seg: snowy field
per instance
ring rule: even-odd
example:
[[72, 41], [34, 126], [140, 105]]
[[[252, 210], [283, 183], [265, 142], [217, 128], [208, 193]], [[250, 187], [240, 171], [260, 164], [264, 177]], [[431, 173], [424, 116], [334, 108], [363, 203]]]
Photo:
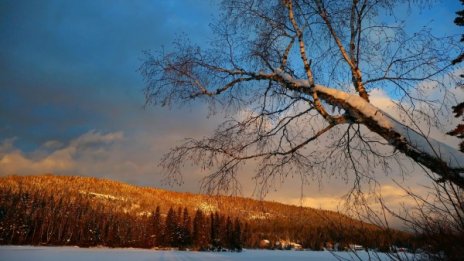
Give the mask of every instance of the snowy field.
[[[322, 260], [320, 261], [337, 260], [335, 256], [329, 252], [325, 251], [282, 251], [260, 250], [245, 250], [240, 253], [222, 253], [200, 252], [176, 251], [165, 251], [134, 249], [85, 248], [69, 247], [44, 247], [22, 246], [0, 246], [0, 261], [56, 261], [60, 260], [69, 261], [148, 261], [154, 260], [173, 261], [207, 261], [211, 260], [232, 261], [261, 261], [302, 260], [311, 261]], [[335, 253], [344, 259], [342, 260], [360, 260], [352, 254], [344, 252]], [[357, 254], [364, 260], [369, 260], [369, 255], [364, 251], [358, 251]], [[390, 260], [386, 255], [380, 254], [380, 260]], [[379, 260], [371, 256], [372, 260]]]

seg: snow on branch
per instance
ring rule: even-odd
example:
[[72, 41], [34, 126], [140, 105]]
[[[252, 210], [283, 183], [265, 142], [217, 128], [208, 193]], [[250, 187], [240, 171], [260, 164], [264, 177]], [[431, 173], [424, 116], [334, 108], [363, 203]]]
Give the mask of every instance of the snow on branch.
[[[438, 174], [445, 180], [449, 180], [462, 187], [464, 186], [464, 154], [450, 146], [418, 132], [410, 127], [404, 125], [383, 111], [357, 95], [350, 94], [336, 89], [319, 85], [315, 85], [312, 90], [318, 93], [320, 97], [329, 104], [343, 108], [350, 116], [387, 140], [395, 149], [400, 151], [413, 158], [416, 162], [425, 166]], [[301, 88], [312, 89], [308, 81], [295, 79], [280, 70], [276, 70], [276, 74], [284, 80], [297, 88]]]

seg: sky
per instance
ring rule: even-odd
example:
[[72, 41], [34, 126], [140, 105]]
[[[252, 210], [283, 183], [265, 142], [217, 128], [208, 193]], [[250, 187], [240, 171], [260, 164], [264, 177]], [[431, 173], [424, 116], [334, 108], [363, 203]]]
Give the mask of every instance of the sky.
[[[138, 70], [144, 58], [143, 51], [168, 48], [176, 35], [187, 34], [196, 44], [205, 45], [212, 37], [209, 24], [218, 12], [217, 0], [145, 0], [127, 1], [83, 0], [79, 1], [63, 0], [24, 1], [10, 0], [0, 0], [0, 176], [15, 174], [20, 175], [31, 175], [46, 173], [103, 177], [138, 185], [167, 188], [179, 191], [199, 192], [199, 182], [206, 173], [188, 165], [183, 186], [169, 186], [162, 181], [163, 171], [157, 164], [164, 153], [187, 137], [199, 138], [210, 134], [222, 119], [220, 115], [208, 116], [207, 109], [200, 105], [178, 108], [144, 107], [144, 81]], [[323, 208], [334, 208], [340, 196], [347, 192], [343, 183], [329, 180], [323, 184], [306, 188], [302, 196], [298, 179], [290, 179], [268, 195], [268, 199]], [[409, 14], [411, 28], [418, 28], [423, 24], [429, 24], [436, 33], [444, 35], [462, 33], [453, 23], [456, 11], [460, 9], [459, 1], [444, 0], [431, 9]], [[245, 185], [244, 196], [252, 195], [253, 187]], [[391, 192], [392, 197], [399, 194], [386, 185], [385, 190]], [[252, 174], [250, 170], [244, 170], [244, 176]]]

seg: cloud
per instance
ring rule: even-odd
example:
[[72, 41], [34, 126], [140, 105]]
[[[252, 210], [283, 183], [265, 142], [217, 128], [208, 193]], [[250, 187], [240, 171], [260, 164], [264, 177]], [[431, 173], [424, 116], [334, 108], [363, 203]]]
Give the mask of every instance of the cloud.
[[[314, 195], [301, 197], [285, 198], [280, 198], [276, 197], [275, 200], [298, 206], [302, 206], [320, 209], [324, 209], [336, 211], [342, 211], [345, 207], [346, 199], [340, 190], [337, 192], [326, 193], [328, 191], [312, 193]], [[390, 206], [394, 206], [396, 208], [406, 205], [413, 205], [414, 202], [403, 189], [393, 185], [389, 184], [380, 186], [374, 193], [366, 193], [367, 200], [371, 203], [371, 207], [375, 207], [379, 210], [381, 206], [377, 199], [380, 195], [384, 201]]]
[[343, 198], [339, 197], [333, 197], [335, 196], [329, 197], [330, 196], [324, 197], [320, 197], [314, 196], [316, 197], [305, 197], [300, 199], [296, 198], [287, 201], [287, 203], [295, 205], [299, 205], [307, 207], [309, 207], [317, 209], [323, 209], [336, 211], [341, 209], [344, 201]]
[[123, 140], [123, 133], [121, 132], [116, 132], [104, 134], [92, 130], [82, 135], [76, 139], [71, 141], [70, 143], [70, 147], [75, 147], [76, 149], [81, 148], [79, 149], [86, 148], [96, 146], [100, 146], [105, 144], [109, 144]]
[[43, 148], [52, 149], [50, 153], [45, 152], [40, 148], [29, 155], [26, 154], [14, 146], [14, 139], [5, 139], [0, 146], [0, 176], [15, 174], [20, 174], [25, 175], [43, 173], [66, 173], [71, 174], [74, 172], [80, 172], [79, 168], [83, 167], [87, 164], [92, 164], [92, 162], [82, 162], [82, 159], [92, 159], [96, 160], [100, 159], [99, 155], [109, 153], [112, 144], [123, 140], [123, 136], [122, 132], [116, 132], [104, 134], [96, 131], [90, 131], [73, 140], [66, 146], [62, 148], [56, 149], [59, 144], [59, 148], [62, 145], [56, 141], [48, 141], [43, 144]]
[[[343, 209], [345, 201], [344, 195], [335, 195], [331, 196], [325, 195], [320, 196], [316, 195], [303, 197], [304, 198], [294, 198], [283, 200], [290, 204], [301, 206], [333, 210], [335, 211]], [[381, 195], [383, 199], [390, 205], [397, 206], [404, 204], [411, 204], [414, 202], [408, 196], [406, 192], [402, 189], [396, 186], [390, 185], [383, 185], [377, 190], [378, 194], [367, 194], [367, 196], [371, 198], [371, 201], [375, 201], [377, 196]], [[372, 205], [380, 206], [378, 201]]]
[[199, 192], [199, 183], [205, 172], [199, 168], [186, 166], [185, 185], [178, 187], [172, 187], [162, 183], [165, 171], [158, 166], [159, 159], [172, 146], [187, 136], [198, 136], [205, 132], [205, 128], [208, 128], [208, 124], [203, 124], [201, 128], [188, 128], [184, 125], [176, 121], [176, 123], [165, 123], [169, 125], [180, 125], [179, 128], [169, 128], [171, 133], [165, 133], [164, 129], [151, 126], [143, 131], [129, 132], [122, 131], [106, 132], [92, 130], [79, 135], [67, 142], [62, 142], [55, 140], [45, 141], [32, 151], [26, 151], [17, 146], [18, 138], [10, 138], [0, 141], [0, 176], [13, 175], [34, 175], [46, 173], [52, 173], [58, 175], [71, 175], [92, 176], [102, 178], [108, 178], [137, 185], [160, 187], [180, 191]]
[[[405, 229], [403, 221], [392, 215], [389, 210], [399, 215], [403, 215], [410, 210], [418, 206], [412, 197], [409, 196], [405, 190], [393, 184], [380, 185], [375, 192], [364, 194], [366, 202], [368, 202], [369, 212], [365, 212], [365, 205], [358, 205], [346, 204], [346, 198], [341, 194], [343, 190], [338, 190], [318, 192], [313, 191], [310, 196], [298, 197], [276, 197], [274, 200], [288, 204], [299, 206], [310, 207], [316, 209], [330, 210], [343, 213], [358, 219], [371, 223], [386, 225], [396, 228]], [[415, 187], [416, 188], [409, 190], [417, 195], [426, 195], [426, 191], [423, 188]], [[384, 214], [387, 219], [388, 224], [384, 222]], [[384, 207], [388, 207], [389, 211], [384, 212]], [[383, 203], [378, 200], [381, 198]]]
[[45, 149], [49, 149], [54, 150], [62, 147], [63, 145], [63, 143], [59, 141], [55, 140], [50, 140], [46, 142], [41, 146]]

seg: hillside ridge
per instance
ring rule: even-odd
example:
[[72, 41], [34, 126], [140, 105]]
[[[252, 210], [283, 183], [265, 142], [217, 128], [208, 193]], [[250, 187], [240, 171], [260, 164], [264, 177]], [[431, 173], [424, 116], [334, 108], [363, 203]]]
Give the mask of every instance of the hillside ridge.
[[[167, 201], [171, 206], [197, 204], [196, 208], [191, 206], [193, 210], [199, 208], [197, 202], [214, 204], [219, 211], [227, 211], [224, 205], [224, 201], [232, 201], [237, 200], [248, 203], [243, 205], [245, 207], [251, 204], [259, 208], [263, 211], [268, 208], [283, 207], [299, 211], [304, 210], [304, 212], [309, 211], [328, 213], [332, 213], [338, 215], [344, 215], [334, 211], [282, 203], [273, 201], [261, 200], [238, 196], [210, 195], [198, 193], [184, 192], [178, 192], [160, 188], [145, 186], [139, 186], [119, 181], [103, 178], [80, 176], [60, 176], [47, 173], [47, 174], [28, 176], [11, 175], [4, 177], [0, 177], [0, 187], [5, 187], [9, 184], [13, 187], [26, 184], [37, 186], [36, 189], [43, 189], [43, 187], [54, 188], [58, 188], [72, 192], [85, 192], [91, 195], [96, 194], [108, 195], [117, 198], [126, 198], [126, 200], [141, 202], [141, 207], [154, 209], [157, 205], [168, 205]], [[162, 195], [162, 201], [155, 198]]]
[[[85, 246], [99, 245], [118, 246], [151, 247], [171, 242], [168, 246], [180, 246], [176, 240], [167, 238], [169, 222], [177, 223], [171, 230], [180, 230], [191, 239], [194, 235], [195, 225], [194, 217], [201, 216], [203, 230], [211, 231], [212, 235], [205, 235], [202, 246], [219, 244], [213, 230], [217, 226], [225, 231], [226, 227], [237, 227], [240, 240], [234, 239], [236, 244], [239, 240], [246, 247], [262, 247], [263, 239], [273, 247], [281, 241], [298, 243], [307, 248], [318, 249], [334, 243], [348, 244], [354, 242], [375, 247], [387, 247], [386, 237], [405, 240], [404, 232], [394, 232], [395, 236], [385, 234], [385, 230], [374, 225], [359, 221], [337, 212], [233, 196], [215, 196], [183, 192], [177, 192], [151, 187], [141, 187], [117, 181], [92, 177], [68, 176], [60, 176], [46, 174], [33, 176], [9, 176], [0, 178], [0, 244], [75, 244]], [[164, 238], [159, 242], [155, 242], [152, 238]], [[69, 223], [76, 224], [74, 228], [69, 228]], [[171, 233], [178, 235], [179, 231]], [[183, 246], [190, 245], [184, 242]]]

